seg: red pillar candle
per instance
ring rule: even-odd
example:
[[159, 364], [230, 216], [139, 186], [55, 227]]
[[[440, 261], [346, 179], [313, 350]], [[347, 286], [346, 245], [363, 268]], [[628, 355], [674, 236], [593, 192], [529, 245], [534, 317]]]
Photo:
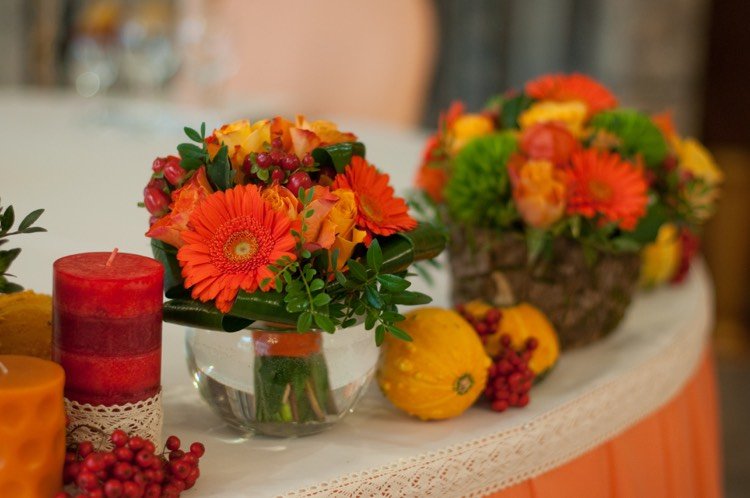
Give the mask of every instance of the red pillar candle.
[[54, 263], [53, 303], [53, 359], [62, 365], [66, 373], [65, 396], [69, 400], [84, 404], [112, 406], [138, 402], [155, 396], [160, 390], [163, 266], [153, 259], [137, 255], [98, 252], [73, 255], [61, 258]]

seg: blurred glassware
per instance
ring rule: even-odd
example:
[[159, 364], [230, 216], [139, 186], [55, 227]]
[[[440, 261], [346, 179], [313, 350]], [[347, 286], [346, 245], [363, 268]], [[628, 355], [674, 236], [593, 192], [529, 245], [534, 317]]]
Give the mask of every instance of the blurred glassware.
[[180, 59], [173, 37], [175, 16], [171, 3], [165, 0], [144, 0], [132, 6], [119, 32], [119, 38], [122, 48], [122, 76], [125, 83], [133, 90], [150, 93], [157, 93], [174, 76], [180, 66]]

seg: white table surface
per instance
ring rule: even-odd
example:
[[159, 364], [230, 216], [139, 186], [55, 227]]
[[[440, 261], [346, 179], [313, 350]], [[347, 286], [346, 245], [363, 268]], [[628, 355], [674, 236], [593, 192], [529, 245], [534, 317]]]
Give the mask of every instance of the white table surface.
[[[163, 377], [166, 434], [176, 434], [186, 441], [201, 440], [208, 451], [201, 464], [202, 477], [191, 496], [212, 497], [279, 496], [320, 484], [372, 469], [386, 469], [381, 479], [393, 479], [401, 462], [437, 461], [459, 445], [507, 434], [522, 426], [534, 427], [536, 422], [621, 379], [629, 378], [648, 362], [675, 345], [686, 344], [686, 362], [668, 386], [643, 405], [645, 412], [666, 401], [664, 392], [675, 392], [689, 375], [696, 362], [696, 344], [701, 344], [712, 321], [712, 295], [706, 271], [701, 266], [680, 289], [666, 289], [638, 297], [619, 331], [594, 346], [566, 354], [546, 381], [532, 391], [532, 402], [525, 410], [512, 410], [500, 415], [478, 405], [455, 420], [425, 424], [403, 415], [391, 407], [373, 387], [355, 412], [327, 433], [295, 440], [240, 437], [208, 409], [192, 385], [184, 361], [183, 328], [164, 324]], [[13, 242], [24, 250], [12, 269], [19, 283], [42, 292], [51, 292], [51, 264], [58, 257], [77, 252], [106, 251], [116, 247], [123, 251], [149, 255], [148, 241], [143, 237], [148, 214], [137, 206], [154, 157], [174, 152], [183, 125], [195, 126], [204, 118], [210, 126], [218, 124], [216, 115], [203, 117], [198, 111], [161, 104], [155, 118], [151, 107], [127, 100], [89, 101], [70, 95], [0, 91], [0, 137], [3, 153], [0, 180], [2, 205], [13, 204], [19, 216], [41, 206], [47, 210], [39, 222], [50, 233], [20, 236]], [[398, 189], [407, 188], [421, 153], [424, 134], [370, 125], [355, 125], [350, 128], [367, 144], [369, 159], [392, 176]], [[432, 489], [449, 497], [480, 492], [487, 483], [469, 480], [452, 487], [437, 487]], [[448, 303], [448, 278], [442, 273], [431, 291], [438, 305]], [[327, 497], [335, 485], [330, 483], [307, 494]], [[633, 420], [625, 419], [619, 425], [601, 429], [603, 435], [618, 431]], [[404, 489], [394, 495], [419, 496], [416, 490]]]

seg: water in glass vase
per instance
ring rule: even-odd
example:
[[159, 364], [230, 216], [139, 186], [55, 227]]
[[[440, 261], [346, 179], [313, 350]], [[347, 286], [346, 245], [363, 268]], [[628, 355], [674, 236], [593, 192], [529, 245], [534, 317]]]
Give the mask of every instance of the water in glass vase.
[[196, 386], [210, 407], [231, 426], [242, 431], [278, 437], [294, 437], [312, 434], [325, 430], [352, 411], [373, 376], [378, 356], [372, 332], [359, 325], [333, 334], [314, 332], [303, 334], [262, 330], [247, 330], [235, 333], [224, 333], [195, 329], [188, 330], [186, 341], [188, 366]]

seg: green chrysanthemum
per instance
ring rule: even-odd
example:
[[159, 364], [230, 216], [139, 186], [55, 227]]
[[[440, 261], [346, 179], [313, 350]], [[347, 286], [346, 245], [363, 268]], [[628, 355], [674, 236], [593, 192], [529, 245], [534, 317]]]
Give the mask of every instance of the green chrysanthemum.
[[600, 113], [592, 119], [591, 126], [598, 130], [604, 130], [615, 135], [622, 141], [617, 149], [619, 153], [625, 157], [630, 158], [640, 154], [648, 166], [657, 166], [663, 161], [668, 151], [667, 143], [661, 132], [648, 116], [630, 109], [619, 109]]
[[452, 176], [447, 188], [446, 195], [451, 216], [456, 220], [470, 225], [502, 228], [508, 226], [517, 219], [518, 215], [513, 202], [510, 182], [507, 166], [508, 159], [517, 148], [517, 140], [510, 132], [504, 132], [478, 138], [470, 142], [459, 152], [454, 161]]

